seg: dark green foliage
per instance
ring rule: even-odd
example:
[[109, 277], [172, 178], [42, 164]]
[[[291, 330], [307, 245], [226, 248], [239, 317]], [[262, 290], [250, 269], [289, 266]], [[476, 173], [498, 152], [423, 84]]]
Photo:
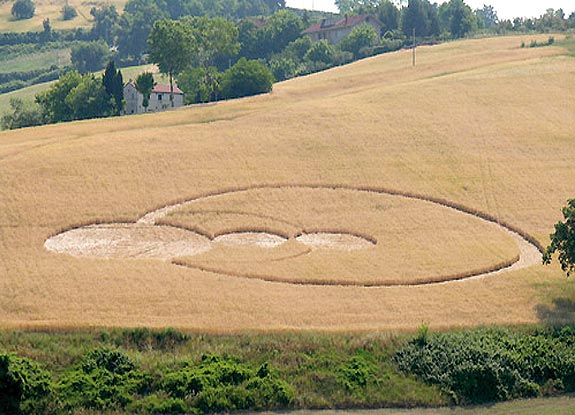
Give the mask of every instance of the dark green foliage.
[[124, 408], [133, 401], [136, 395], [144, 392], [151, 382], [151, 377], [138, 370], [132, 360], [119, 350], [100, 348], [94, 350], [87, 354], [84, 360], [63, 375], [55, 386], [55, 392], [59, 399], [57, 405], [60, 408], [67, 411], [76, 408], [113, 409], [119, 409]]
[[43, 20], [43, 31], [39, 34], [39, 39], [41, 43], [46, 43], [51, 41], [52, 39], [52, 30], [49, 17]]
[[513, 333], [506, 330], [481, 330], [421, 336], [409, 342], [396, 353], [394, 357], [400, 369], [406, 373], [416, 375], [427, 383], [440, 386], [458, 402], [482, 403], [522, 397], [534, 397], [546, 391], [561, 388], [567, 391], [575, 391], [575, 353], [573, 353], [573, 328], [552, 330], [539, 330], [523, 333]]
[[69, 121], [73, 119], [73, 110], [66, 102], [66, 98], [70, 92], [82, 82], [82, 76], [77, 72], [70, 72], [60, 77], [59, 81], [54, 84], [47, 90], [40, 93], [36, 97], [36, 102], [41, 106], [44, 118], [49, 122], [54, 122]]
[[137, 76], [135, 83], [136, 90], [143, 95], [143, 105], [146, 109], [149, 105], [150, 96], [151, 92], [156, 84], [153, 77], [153, 73], [145, 72]]
[[33, 17], [35, 12], [35, 6], [32, 0], [15, 0], [11, 9], [11, 13], [13, 17], [17, 20], [29, 19]]
[[375, 45], [378, 39], [377, 34], [372, 26], [364, 24], [354, 28], [349, 35], [342, 39], [339, 47], [344, 51], [352, 52], [356, 59], [360, 57], [363, 49]]
[[120, 115], [124, 105], [123, 78], [120, 70], [117, 71], [113, 60], [110, 60], [105, 70], [102, 80], [106, 93], [113, 99], [113, 107], [112, 112], [116, 115]]
[[186, 104], [201, 103], [217, 101], [221, 95], [221, 80], [222, 74], [214, 67], [204, 68], [200, 67], [190, 68], [186, 70], [178, 76], [178, 85], [184, 94]]
[[553, 256], [557, 251], [559, 254], [558, 259], [562, 269], [566, 274], [568, 278], [575, 268], [575, 199], [570, 199], [562, 210], [563, 215], [565, 222], [559, 222], [555, 224], [555, 232], [550, 235], [551, 243], [546, 249], [543, 259], [543, 264], [549, 264]]
[[231, 68], [224, 73], [222, 80], [222, 93], [225, 98], [236, 98], [264, 93], [270, 92], [273, 85], [273, 76], [270, 70], [264, 65], [256, 61], [249, 61], [244, 58], [242, 58]]
[[301, 33], [304, 28], [302, 19], [298, 15], [291, 11], [287, 10], [282, 10], [273, 14], [266, 22], [265, 26], [261, 29], [259, 41], [259, 47], [264, 56], [271, 56], [271, 54], [281, 52], [287, 45], [300, 37]]
[[129, 413], [146, 414], [178, 414], [195, 413], [183, 399], [175, 399], [162, 392], [156, 394], [152, 394], [145, 397], [132, 403], [126, 408]]
[[402, 15], [402, 29], [405, 35], [408, 37], [412, 36], [413, 29], [415, 28], [417, 37], [437, 36], [440, 32], [439, 21], [437, 14], [437, 9], [427, 0], [409, 0], [407, 8], [404, 9]]
[[240, 363], [233, 359], [211, 355], [203, 356], [201, 364], [187, 366], [177, 372], [167, 374], [164, 379], [163, 388], [172, 398], [186, 400], [190, 405], [199, 409], [202, 413], [225, 412], [251, 409], [259, 410], [281, 408], [288, 408], [294, 401], [294, 391], [290, 386], [280, 379], [278, 375], [271, 371], [267, 363], [258, 368], [245, 364]]
[[71, 6], [66, 4], [62, 9], [62, 19], [66, 21], [71, 20], [77, 17], [77, 12], [75, 8]]
[[40, 410], [43, 402], [50, 392], [50, 374], [40, 368], [38, 364], [28, 359], [11, 354], [0, 353], [0, 413], [4, 414], [33, 413]]
[[280, 56], [272, 58], [269, 65], [273, 75], [274, 79], [278, 81], [282, 81], [296, 76], [298, 67], [297, 66], [293, 59]]
[[368, 353], [361, 353], [354, 356], [347, 362], [339, 368], [340, 379], [346, 389], [350, 391], [355, 391], [362, 388], [365, 388], [368, 384], [376, 381], [376, 375], [378, 371], [377, 367], [372, 358]]
[[314, 43], [305, 55], [305, 59], [314, 62], [321, 62], [327, 64], [332, 63], [334, 59], [335, 53], [334, 47], [327, 42], [327, 40], [321, 40]]
[[114, 5], [103, 5], [98, 8], [94, 7], [89, 11], [94, 19], [94, 24], [91, 30], [92, 35], [96, 39], [103, 39], [110, 47], [114, 42], [114, 37], [117, 31], [118, 27], [119, 15]]
[[101, 79], [97, 79], [93, 74], [89, 74], [81, 75], [77, 72], [71, 72], [63, 76], [46, 91], [37, 94], [36, 101], [42, 109], [42, 113], [46, 122], [52, 123], [102, 117], [112, 115], [114, 111], [114, 102], [105, 89]]
[[73, 66], [81, 73], [94, 72], [103, 69], [110, 56], [109, 48], [104, 41], [99, 41], [97, 42], [80, 42], [72, 46], [71, 59]]
[[22, 72], [18, 72], [0, 73], [0, 93], [8, 92], [28, 86], [57, 79], [61, 70], [57, 67], [53, 65], [52, 67]]
[[[530, 48], [539, 47], [551, 46], [552, 45], [555, 43], [555, 38], [552, 36], [548, 38], [549, 39], [545, 42], [537, 42], [536, 40], [532, 40], [529, 45]], [[523, 42], [521, 45], [522, 48], [526, 47], [526, 44]]]
[[450, 32], [453, 38], [460, 38], [464, 37], [470, 33], [476, 32], [478, 27], [477, 16], [472, 11], [470, 7], [462, 0], [450, 0], [450, 1], [442, 4], [439, 9], [439, 17], [444, 28]]

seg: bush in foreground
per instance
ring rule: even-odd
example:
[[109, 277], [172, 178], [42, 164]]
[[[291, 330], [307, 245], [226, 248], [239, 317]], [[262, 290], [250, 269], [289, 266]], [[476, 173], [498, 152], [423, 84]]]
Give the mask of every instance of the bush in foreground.
[[0, 353], [0, 413], [5, 414], [17, 414], [23, 412], [33, 413], [40, 412], [43, 400], [47, 397], [50, 392], [50, 376], [47, 372], [40, 368], [38, 364], [28, 359], [11, 354], [4, 354]]
[[573, 340], [574, 330], [570, 328], [553, 330], [537, 330], [531, 333], [515, 333], [505, 330], [481, 330], [421, 336], [406, 343], [394, 356], [397, 364], [404, 373], [416, 375], [428, 384], [438, 385], [458, 403], [481, 403], [544, 395], [551, 392], [570, 392], [575, 390], [575, 355], [573, 351]]

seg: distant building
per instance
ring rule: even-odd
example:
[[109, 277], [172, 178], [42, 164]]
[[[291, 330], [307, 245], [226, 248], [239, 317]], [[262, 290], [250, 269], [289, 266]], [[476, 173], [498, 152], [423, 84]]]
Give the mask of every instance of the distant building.
[[[128, 115], [133, 114], [137, 114], [147, 112], [156, 112], [166, 110], [171, 108], [170, 97], [170, 85], [164, 84], [157, 84], [152, 91], [150, 97], [149, 105], [146, 112], [143, 103], [143, 95], [137, 91], [134, 82], [130, 80], [124, 87], [125, 110], [124, 113]], [[174, 108], [180, 107], [184, 105], [184, 94], [178, 87], [174, 85]]]
[[360, 15], [358, 16], [349, 16], [327, 19], [323, 19], [310, 27], [303, 32], [303, 34], [308, 35], [315, 42], [325, 39], [331, 44], [339, 44], [344, 37], [350, 34], [355, 27], [367, 24], [373, 27], [379, 39], [381, 30], [383, 25], [382, 24], [377, 17], [370, 15]]

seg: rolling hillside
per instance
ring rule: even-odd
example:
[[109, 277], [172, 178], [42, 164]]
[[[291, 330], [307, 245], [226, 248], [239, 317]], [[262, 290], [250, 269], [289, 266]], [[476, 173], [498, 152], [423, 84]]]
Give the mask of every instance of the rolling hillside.
[[[275, 85], [271, 95], [182, 109], [166, 113], [55, 125], [0, 133], [0, 327], [172, 326], [201, 331], [414, 329], [424, 321], [434, 328], [533, 322], [572, 318], [573, 310], [556, 308], [574, 292], [557, 267], [530, 266], [477, 279], [428, 284], [493, 269], [518, 259], [518, 244], [491, 221], [501, 221], [544, 246], [566, 200], [575, 196], [575, 146], [575, 59], [560, 47], [519, 48], [531, 36], [460, 41], [418, 49], [418, 65], [413, 69], [409, 50], [389, 54]], [[165, 256], [143, 255], [151, 242], [173, 243], [165, 229], [179, 229], [203, 238], [207, 250]], [[49, 251], [44, 245], [49, 238], [79, 227], [87, 232], [64, 250], [79, 256]], [[243, 234], [280, 237], [271, 248], [257, 241], [217, 244], [217, 237]], [[84, 226], [101, 223], [123, 231], [108, 239], [118, 256], [101, 252], [102, 228]], [[333, 235], [371, 242], [360, 249], [324, 246]], [[320, 245], [308, 243], [311, 235], [323, 235]], [[142, 231], [135, 222], [156, 227]], [[129, 238], [138, 239], [137, 253]]]

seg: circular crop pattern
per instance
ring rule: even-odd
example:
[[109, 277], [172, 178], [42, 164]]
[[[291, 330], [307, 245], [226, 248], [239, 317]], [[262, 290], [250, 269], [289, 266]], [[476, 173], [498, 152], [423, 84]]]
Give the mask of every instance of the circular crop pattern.
[[228, 191], [200, 197], [148, 213], [135, 224], [112, 224], [87, 226], [62, 233], [46, 241], [45, 246], [52, 251], [76, 256], [122, 258], [161, 258], [182, 266], [233, 277], [252, 278], [275, 282], [298, 284], [381, 286], [430, 284], [486, 275], [493, 272], [527, 266], [539, 261], [540, 252], [522, 237], [499, 224], [458, 207], [416, 196], [396, 194], [379, 190], [310, 186], [270, 186]]

